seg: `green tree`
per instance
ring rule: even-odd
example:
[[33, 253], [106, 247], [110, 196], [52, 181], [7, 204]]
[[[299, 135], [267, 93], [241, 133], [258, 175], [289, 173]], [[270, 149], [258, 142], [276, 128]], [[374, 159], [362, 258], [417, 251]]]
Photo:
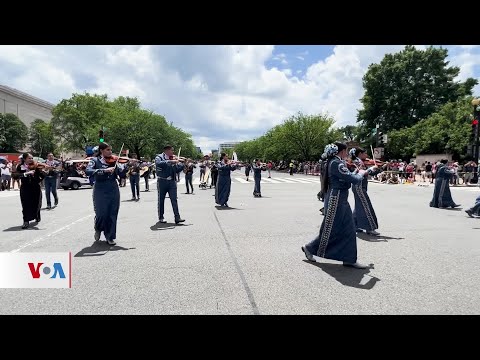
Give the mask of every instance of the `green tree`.
[[0, 151], [8, 153], [21, 151], [25, 146], [28, 140], [28, 128], [16, 115], [11, 113], [5, 114], [0, 114]]
[[390, 157], [396, 157], [407, 158], [417, 154], [443, 154], [448, 148], [457, 159], [465, 153], [466, 146], [470, 143], [471, 121], [472, 115], [471, 98], [461, 100], [445, 104], [439, 111], [435, 113], [411, 127], [393, 131], [388, 134], [389, 138], [386, 149]]
[[315, 159], [319, 159], [324, 148], [327, 144], [341, 137], [338, 129], [333, 129], [334, 119], [327, 115], [305, 115], [299, 112], [298, 114], [291, 117], [283, 123], [280, 137], [288, 146], [292, 151], [292, 155], [297, 155], [297, 160], [304, 161], [309, 161]]
[[368, 129], [374, 129], [376, 124], [380, 124], [381, 131], [385, 132], [412, 126], [421, 120], [426, 118], [438, 110], [446, 103], [453, 102], [472, 94], [472, 88], [479, 82], [475, 79], [469, 78], [464, 82], [454, 81], [461, 70], [457, 67], [449, 67], [446, 59], [448, 55], [448, 49], [430, 47], [425, 50], [418, 50], [412, 46], [406, 46], [403, 51], [393, 54], [387, 54], [379, 64], [371, 64], [363, 78], [364, 95], [361, 100], [363, 107], [358, 113], [357, 120]]
[[262, 136], [256, 139], [243, 142], [236, 146], [235, 150], [242, 161], [251, 161], [256, 158], [260, 158], [263, 162], [271, 160], [275, 161], [282, 160], [289, 161], [293, 159], [310, 161], [319, 159], [326, 144], [341, 138], [341, 132], [337, 129], [333, 129], [334, 119], [326, 115], [322, 114], [318, 115], [306, 115], [298, 113], [268, 131]]
[[[98, 131], [104, 126], [110, 127], [106, 125], [111, 123], [108, 116], [111, 112], [111, 104], [108, 100], [107, 95], [91, 95], [86, 93], [84, 94], [73, 94], [71, 98], [62, 100], [52, 111], [53, 117], [51, 123], [56, 135], [58, 135], [64, 147], [68, 150], [79, 150], [84, 149], [85, 145], [98, 143]], [[108, 142], [108, 136], [106, 140]]]
[[341, 127], [338, 129], [339, 133], [343, 135], [343, 140], [348, 141], [358, 141], [360, 132], [359, 126], [349, 125], [345, 125], [347, 126]]
[[29, 140], [31, 152], [36, 156], [39, 156], [43, 158], [46, 158], [49, 152], [55, 153], [57, 149], [57, 142], [54, 136], [53, 130], [51, 124], [44, 121], [40, 119], [36, 119], [31, 123], [29, 131]]

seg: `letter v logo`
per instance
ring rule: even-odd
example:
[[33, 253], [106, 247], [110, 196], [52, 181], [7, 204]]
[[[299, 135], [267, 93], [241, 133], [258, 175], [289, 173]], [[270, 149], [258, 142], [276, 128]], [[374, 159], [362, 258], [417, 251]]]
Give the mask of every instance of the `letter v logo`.
[[29, 267], [31, 273], [33, 278], [40, 278], [40, 268], [43, 263], [37, 263], [37, 265], [35, 269], [34, 263], [28, 263]]

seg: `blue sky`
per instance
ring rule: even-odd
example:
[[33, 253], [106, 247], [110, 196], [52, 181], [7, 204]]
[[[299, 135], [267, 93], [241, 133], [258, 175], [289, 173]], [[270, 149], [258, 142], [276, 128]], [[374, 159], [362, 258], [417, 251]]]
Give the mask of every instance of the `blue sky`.
[[[380, 61], [386, 53], [400, 51], [404, 45], [335, 45], [299, 46], [295, 45], [207, 46], [198, 45], [166, 46], [137, 45], [131, 46], [21, 46], [1, 45], [0, 50], [0, 83], [28, 93], [55, 104], [77, 92], [107, 94], [111, 98], [122, 96], [137, 96], [144, 107], [166, 116], [168, 121], [192, 134], [194, 141], [206, 153], [222, 142], [247, 140], [261, 135], [270, 128], [299, 111], [308, 114], [329, 113], [336, 121], [336, 126], [355, 124], [357, 111], [360, 107], [359, 99], [363, 96], [362, 78], [369, 65]], [[450, 63], [462, 68], [458, 80], [480, 76], [480, 45], [447, 45]], [[476, 87], [474, 95], [480, 96], [480, 88]], [[415, 45], [421, 49], [425, 45]]]

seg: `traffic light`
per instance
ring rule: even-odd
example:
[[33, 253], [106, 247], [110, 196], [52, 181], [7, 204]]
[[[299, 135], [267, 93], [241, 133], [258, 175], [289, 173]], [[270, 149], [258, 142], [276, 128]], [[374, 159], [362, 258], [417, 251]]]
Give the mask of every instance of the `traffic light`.
[[105, 141], [104, 136], [104, 130], [102, 129], [100, 130], [99, 131], [99, 142], [102, 143]]
[[472, 119], [471, 128], [472, 126], [472, 132], [471, 130], [472, 137], [475, 141], [476, 137], [477, 131], [479, 120], [477, 118], [473, 118], [475, 119]]
[[383, 147], [384, 145], [384, 136], [385, 136], [382, 131], [378, 131], [377, 135], [378, 139], [378, 145], [379, 147]]

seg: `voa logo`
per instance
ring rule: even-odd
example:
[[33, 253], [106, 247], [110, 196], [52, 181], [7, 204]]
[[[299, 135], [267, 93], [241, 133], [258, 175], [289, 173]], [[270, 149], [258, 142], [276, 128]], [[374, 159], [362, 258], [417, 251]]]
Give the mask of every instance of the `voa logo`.
[[[62, 279], [66, 278], [61, 263], [54, 263], [52, 267], [46, 266], [41, 266], [45, 264], [41, 262], [37, 263], [28, 263], [29, 268], [32, 276], [35, 279], [42, 277], [58, 278]], [[53, 268], [53, 275], [49, 276], [52, 272], [52, 268]], [[41, 273], [42, 271], [43, 275]]]

